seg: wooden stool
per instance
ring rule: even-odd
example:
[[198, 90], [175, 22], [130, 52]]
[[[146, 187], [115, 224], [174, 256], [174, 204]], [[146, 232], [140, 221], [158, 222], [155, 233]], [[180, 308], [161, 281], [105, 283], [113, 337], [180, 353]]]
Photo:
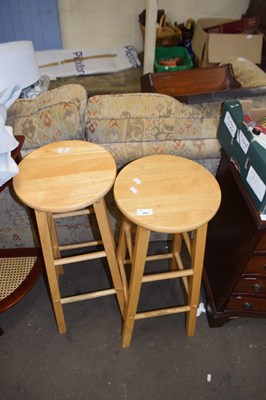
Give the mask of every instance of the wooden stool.
[[[37, 149], [24, 158], [19, 165], [20, 172], [13, 180], [14, 189], [21, 201], [35, 210], [37, 224], [54, 310], [60, 334], [66, 332], [66, 327], [62, 304], [104, 296], [116, 293], [120, 309], [123, 309], [124, 302], [123, 289], [116, 258], [114, 241], [107, 213], [104, 197], [111, 188], [116, 177], [116, 167], [114, 159], [106, 150], [99, 146], [91, 143], [80, 141], [65, 141], [50, 144]], [[59, 276], [62, 271], [62, 265], [80, 261], [90, 260], [103, 257], [107, 257], [114, 288], [73, 296], [61, 298], [59, 284]], [[102, 240], [71, 245], [59, 246], [56, 231], [55, 218], [88, 214], [92, 212], [87, 208], [91, 205], [95, 213]], [[102, 243], [105, 250], [61, 258], [60, 250], [83, 248], [97, 245]]]
[[[117, 256], [123, 282], [125, 297], [124, 322], [122, 338], [122, 347], [130, 346], [131, 339], [135, 320], [143, 318], [182, 312], [187, 312], [186, 332], [190, 337], [194, 334], [201, 282], [207, 225], [208, 221], [214, 216], [220, 204], [221, 197], [220, 188], [214, 177], [205, 168], [190, 160], [179, 157], [166, 155], [155, 155], [136, 160], [125, 167], [117, 176], [114, 187], [114, 194], [116, 203], [123, 215], [120, 237], [117, 252]], [[187, 305], [176, 307], [137, 313], [138, 302], [142, 283], [153, 281], [181, 277], [187, 293]], [[148, 245], [151, 231], [169, 233], [173, 234], [172, 249], [171, 253], [161, 255], [147, 256]], [[144, 275], [145, 260], [168, 259], [172, 259], [170, 271], [157, 274]], [[183, 238], [191, 258], [191, 267], [187, 269], [183, 265], [180, 255], [182, 240]], [[132, 264], [129, 287], [128, 287], [124, 265], [129, 262]], [[132, 238], [132, 224], [136, 225], [136, 232], [134, 244]], [[127, 250], [129, 254], [129, 260], [125, 259]]]

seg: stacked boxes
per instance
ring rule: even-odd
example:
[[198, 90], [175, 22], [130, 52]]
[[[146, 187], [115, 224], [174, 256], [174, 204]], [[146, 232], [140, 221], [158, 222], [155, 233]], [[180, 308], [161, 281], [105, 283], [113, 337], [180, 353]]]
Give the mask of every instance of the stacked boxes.
[[206, 18], [204, 19], [199, 19], [196, 25], [192, 41], [192, 47], [197, 63], [198, 67], [205, 67], [214, 66], [231, 57], [237, 58], [238, 57], [243, 57], [257, 64], [261, 62], [263, 35], [255, 30], [238, 33], [207, 33], [208, 28], [235, 21], [231, 19], [221, 18]]
[[[258, 128], [255, 135], [254, 132], [255, 121], [266, 115], [266, 109], [252, 109], [252, 101], [241, 102], [233, 100], [224, 102], [221, 118], [217, 132], [217, 138], [228, 156], [240, 173], [240, 177], [252, 199], [257, 209], [261, 213], [266, 213], [266, 134], [262, 132], [258, 135]], [[251, 123], [244, 122], [250, 119]]]

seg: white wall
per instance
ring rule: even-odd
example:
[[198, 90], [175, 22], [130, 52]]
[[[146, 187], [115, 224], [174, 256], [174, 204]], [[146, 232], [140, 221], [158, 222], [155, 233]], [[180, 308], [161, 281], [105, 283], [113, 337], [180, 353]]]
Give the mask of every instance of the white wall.
[[[97, 48], [128, 44], [135, 46], [138, 51], [143, 51], [143, 42], [138, 21], [138, 16], [145, 7], [145, 0], [58, 0], [63, 48]], [[190, 17], [196, 20], [203, 17], [225, 17], [240, 18], [243, 13], [247, 10], [250, 0], [158, 0], [158, 9], [164, 9], [171, 21], [180, 23], [185, 21]]]

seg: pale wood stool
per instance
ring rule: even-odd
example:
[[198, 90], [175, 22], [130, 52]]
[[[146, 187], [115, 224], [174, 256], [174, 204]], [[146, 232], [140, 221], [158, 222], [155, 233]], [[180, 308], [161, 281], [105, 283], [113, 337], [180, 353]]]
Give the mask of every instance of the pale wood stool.
[[[49, 144], [34, 151], [25, 157], [19, 165], [19, 173], [13, 180], [14, 189], [18, 197], [28, 206], [35, 210], [36, 219], [55, 315], [60, 333], [66, 333], [66, 325], [62, 305], [68, 303], [109, 295], [116, 294], [120, 310], [123, 311], [124, 301], [123, 289], [116, 257], [116, 252], [114, 240], [106, 208], [104, 197], [113, 185], [116, 175], [116, 165], [112, 156], [104, 149], [97, 145], [83, 141], [64, 141]], [[95, 259], [107, 257], [110, 271], [114, 287], [99, 291], [61, 298], [59, 284], [59, 276], [63, 271], [63, 264]], [[58, 242], [55, 219], [72, 216], [90, 214], [89, 205], [95, 213], [102, 240], [90, 242], [60, 246]], [[65, 257], [61, 257], [61, 250], [75, 249], [98, 245], [103, 244], [104, 250]]]
[[[195, 162], [181, 157], [166, 155], [155, 155], [139, 159], [129, 164], [118, 174], [114, 186], [115, 201], [123, 216], [122, 224], [117, 252], [117, 257], [123, 283], [125, 296], [124, 321], [122, 337], [122, 346], [129, 348], [135, 320], [145, 318], [182, 312], [187, 312], [186, 331], [188, 336], [194, 336], [197, 310], [199, 298], [208, 221], [214, 216], [220, 206], [221, 194], [218, 183], [209, 171]], [[172, 278], [181, 278], [187, 293], [187, 305], [138, 313], [137, 309], [142, 283]], [[172, 248], [169, 254], [147, 256], [148, 245], [151, 231], [173, 234]], [[144, 275], [145, 262], [160, 259], [171, 259], [170, 271], [154, 274]], [[185, 268], [180, 255], [182, 240], [183, 238], [191, 258], [191, 268]], [[128, 262], [132, 265], [128, 288], [125, 266]], [[136, 227], [135, 241], [132, 238], [132, 227]], [[129, 259], [126, 258], [128, 250]]]

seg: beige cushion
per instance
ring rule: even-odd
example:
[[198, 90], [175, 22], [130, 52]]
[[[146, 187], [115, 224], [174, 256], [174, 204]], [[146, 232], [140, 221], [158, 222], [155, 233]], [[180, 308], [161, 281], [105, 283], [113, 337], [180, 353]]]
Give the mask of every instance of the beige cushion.
[[84, 140], [84, 116], [87, 99], [86, 92], [82, 85], [70, 84], [46, 92], [34, 99], [18, 99], [8, 111], [6, 124], [12, 126], [14, 135], [22, 135], [26, 138], [23, 146], [23, 150], [34, 149], [46, 144], [57, 141], [77, 139], [75, 140]]
[[233, 69], [236, 80], [244, 87], [253, 87], [266, 86], [266, 76], [265, 72], [252, 62], [244, 58], [229, 58], [223, 61], [220, 65], [224, 65], [230, 63], [232, 64]]

